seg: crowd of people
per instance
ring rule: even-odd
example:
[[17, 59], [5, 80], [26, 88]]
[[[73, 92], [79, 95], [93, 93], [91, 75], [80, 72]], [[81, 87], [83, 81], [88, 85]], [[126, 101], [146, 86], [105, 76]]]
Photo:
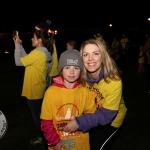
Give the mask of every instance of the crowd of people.
[[107, 50], [110, 56], [114, 59], [118, 66], [120, 66], [124, 64], [124, 62], [127, 62], [129, 51], [129, 40], [123, 32], [121, 39], [120, 40], [116, 37], [115, 36], [112, 38], [112, 42], [109, 42], [105, 41], [102, 35], [98, 33], [99, 34], [94, 35], [94, 37], [98, 40], [102, 41], [107, 47]]
[[[28, 55], [22, 45], [22, 41], [18, 34], [13, 38], [15, 46], [14, 57], [16, 66], [24, 66], [25, 68], [24, 78], [21, 96], [26, 97], [26, 101], [32, 116], [37, 132], [37, 136], [28, 140], [32, 144], [45, 144], [43, 140], [46, 140], [48, 149], [61, 150], [65, 149], [68, 150], [79, 150], [83, 149], [88, 150], [108, 150], [115, 141], [117, 134], [122, 126], [123, 125], [127, 110], [124, 99], [122, 95], [122, 83], [120, 65], [121, 61], [127, 61], [129, 49], [129, 40], [124, 33], [119, 41], [115, 36], [110, 44], [105, 41], [102, 35], [98, 33], [91, 38], [84, 41], [79, 46], [74, 40], [70, 39], [66, 41], [66, 48], [58, 58], [57, 49], [55, 42], [54, 35], [49, 32], [51, 21], [43, 21], [36, 24], [34, 33], [31, 41], [34, 48]], [[139, 66], [137, 73], [139, 74], [147, 72], [148, 77], [149, 91], [150, 93], [150, 33], [147, 33], [146, 43], [139, 46], [139, 55], [137, 59]]]

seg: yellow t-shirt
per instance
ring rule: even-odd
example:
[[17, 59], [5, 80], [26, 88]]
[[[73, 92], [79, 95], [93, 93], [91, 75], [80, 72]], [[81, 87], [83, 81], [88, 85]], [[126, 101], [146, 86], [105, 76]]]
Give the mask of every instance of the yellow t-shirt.
[[48, 69], [48, 61], [46, 56], [45, 53], [40, 50], [34, 49], [27, 55], [23, 57], [21, 57], [21, 61], [25, 67], [24, 82], [23, 84], [22, 95], [23, 96], [27, 97], [29, 99], [39, 99], [43, 98], [46, 87], [46, 77]]
[[108, 83], [106, 83], [103, 78], [98, 84], [96, 83], [92, 86], [91, 86], [87, 83], [86, 85], [88, 89], [92, 92], [92, 94], [97, 102], [97, 107], [101, 107], [112, 110], [118, 110], [118, 112], [116, 116], [112, 122], [111, 125], [117, 128], [121, 126], [125, 117], [127, 109], [125, 105], [125, 103], [122, 97], [122, 81], [117, 81], [109, 80], [112, 82]]
[[58, 57], [56, 47], [54, 43], [53, 46], [54, 51], [52, 55], [53, 61], [52, 69], [51, 70], [49, 76], [53, 76], [51, 77], [58, 75]]
[[122, 49], [128, 49], [127, 44], [129, 41], [129, 39], [127, 38], [122, 38], [120, 41]]
[[140, 64], [144, 64], [145, 62], [145, 58], [142, 51], [141, 50], [139, 54], [140, 58], [139, 57], [138, 61]]
[[[40, 118], [46, 120], [53, 120], [53, 124], [56, 131], [60, 137], [61, 138], [61, 142], [70, 150], [90, 150], [89, 139], [89, 134], [87, 133], [83, 133], [80, 131], [78, 131], [72, 134], [68, 134], [62, 131], [63, 127], [67, 124], [68, 121], [72, 120], [76, 116], [80, 116], [85, 113], [94, 113], [96, 109], [95, 103], [93, 98], [90, 92], [87, 88], [80, 85], [73, 89], [70, 89], [62, 88], [52, 85], [46, 90], [42, 106], [41, 114]], [[54, 148], [50, 147], [49, 146], [49, 150]]]

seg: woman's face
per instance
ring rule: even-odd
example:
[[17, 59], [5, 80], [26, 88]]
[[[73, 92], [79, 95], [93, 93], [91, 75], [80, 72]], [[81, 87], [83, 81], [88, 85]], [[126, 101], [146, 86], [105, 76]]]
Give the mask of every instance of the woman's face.
[[35, 34], [34, 33], [32, 40], [31, 38], [32, 44], [33, 47], [38, 47], [39, 45], [39, 38], [38, 40]]
[[101, 68], [102, 60], [100, 51], [98, 47], [99, 46], [97, 46], [94, 44], [87, 44], [83, 49], [83, 53], [82, 55], [84, 66], [89, 73], [100, 72]]

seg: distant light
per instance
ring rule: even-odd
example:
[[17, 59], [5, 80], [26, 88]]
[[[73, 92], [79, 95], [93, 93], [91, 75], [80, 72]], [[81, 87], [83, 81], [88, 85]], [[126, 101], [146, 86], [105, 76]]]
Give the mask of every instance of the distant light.
[[109, 24], [110, 27], [112, 27], [112, 24]]
[[55, 34], [57, 34], [57, 30], [55, 30]]
[[48, 32], [52, 34], [57, 34], [57, 30], [53, 31], [55, 30], [50, 30], [49, 28]]
[[49, 28], [48, 32], [51, 33], [52, 32]]
[[150, 21], [150, 18], [148, 18], [148, 21]]
[[10, 53], [6, 50], [5, 53], [6, 54]]

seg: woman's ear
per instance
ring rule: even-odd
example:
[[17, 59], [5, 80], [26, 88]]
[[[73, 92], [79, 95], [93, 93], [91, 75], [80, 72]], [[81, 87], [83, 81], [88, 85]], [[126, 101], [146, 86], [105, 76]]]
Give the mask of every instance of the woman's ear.
[[39, 46], [43, 46], [42, 39], [40, 38], [38, 39], [39, 45]]
[[42, 39], [40, 38], [38, 39], [39, 43], [42, 43]]

